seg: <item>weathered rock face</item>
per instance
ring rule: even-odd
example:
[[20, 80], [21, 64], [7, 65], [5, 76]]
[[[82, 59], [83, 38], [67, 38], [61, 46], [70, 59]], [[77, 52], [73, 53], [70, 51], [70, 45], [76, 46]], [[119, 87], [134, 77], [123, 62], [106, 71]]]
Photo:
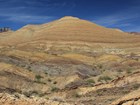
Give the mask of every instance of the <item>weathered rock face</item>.
[[29, 98], [25, 97], [22, 95], [18, 94], [14, 95], [11, 95], [4, 93], [1, 94], [0, 92], [0, 105], [76, 105], [74, 104], [67, 103], [65, 102], [57, 101], [53, 100], [55, 101], [51, 100], [44, 99], [38, 98]]
[[135, 91], [130, 93], [127, 95], [126, 95], [123, 97], [113, 102], [111, 105], [140, 105], [140, 89], [139, 89]]

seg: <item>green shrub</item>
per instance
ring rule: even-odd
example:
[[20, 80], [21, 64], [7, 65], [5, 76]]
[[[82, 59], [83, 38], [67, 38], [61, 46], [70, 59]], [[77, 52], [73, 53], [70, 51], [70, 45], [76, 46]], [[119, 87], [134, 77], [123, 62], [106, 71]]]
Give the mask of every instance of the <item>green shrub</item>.
[[118, 72], [123, 72], [123, 70], [121, 69], [119, 69]]
[[51, 91], [54, 92], [58, 92], [60, 89], [56, 87], [52, 87]]
[[132, 73], [132, 72], [131, 68], [128, 68], [127, 71], [128, 74]]
[[44, 78], [40, 75], [36, 75], [35, 78], [34, 82], [42, 84], [46, 84], [46, 83], [41, 81], [42, 78]]
[[49, 73], [45, 72], [46, 75], [49, 75], [47, 74]]
[[32, 93], [33, 92], [23, 92], [23, 94], [27, 97], [31, 97]]
[[99, 83], [100, 82], [103, 81], [107, 81], [105, 82], [112, 80], [109, 76], [102, 76], [98, 78]]
[[57, 81], [54, 81], [53, 84], [57, 84]]
[[41, 78], [44, 78], [40, 75], [36, 75], [35, 78], [38, 82], [39, 80], [40, 82]]
[[81, 96], [77, 93], [76, 92], [73, 96], [76, 98], [80, 98]]
[[30, 69], [27, 70], [30, 72], [32, 72], [32, 70]]
[[101, 69], [103, 68], [103, 65], [101, 64], [96, 65]]
[[48, 77], [48, 82], [52, 82], [53, 81], [49, 78]]
[[92, 79], [87, 79], [89, 80], [85, 81], [91, 84], [94, 84], [96, 82]]

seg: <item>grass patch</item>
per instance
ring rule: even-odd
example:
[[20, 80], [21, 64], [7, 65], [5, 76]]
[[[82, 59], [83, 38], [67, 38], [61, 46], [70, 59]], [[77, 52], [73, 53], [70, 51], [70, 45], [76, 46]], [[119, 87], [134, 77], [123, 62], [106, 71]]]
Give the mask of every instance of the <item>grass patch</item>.
[[131, 74], [132, 73], [132, 69], [130, 68], [128, 68], [126, 72], [128, 73], [126, 74]]
[[54, 81], [53, 84], [57, 84], [57, 81]]
[[76, 92], [73, 96], [73, 97], [78, 98], [82, 97], [77, 93]]
[[51, 90], [51, 92], [58, 92], [60, 89], [56, 87], [52, 87]]
[[99, 82], [103, 81], [107, 81], [105, 82], [112, 80], [112, 78], [108, 76], [100, 76], [98, 79]]
[[53, 81], [49, 78], [48, 77], [48, 82], [52, 82]]
[[36, 75], [35, 78], [34, 82], [42, 84], [46, 84], [46, 83], [41, 81], [42, 78], [44, 78], [40, 75]]
[[95, 81], [93, 79], [89, 79], [85, 81], [90, 84], [95, 84]]

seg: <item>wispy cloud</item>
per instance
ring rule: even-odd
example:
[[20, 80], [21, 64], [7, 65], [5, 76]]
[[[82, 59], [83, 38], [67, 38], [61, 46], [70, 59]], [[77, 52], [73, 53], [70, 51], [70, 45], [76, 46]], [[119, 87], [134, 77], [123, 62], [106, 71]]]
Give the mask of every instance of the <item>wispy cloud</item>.
[[38, 16], [28, 15], [24, 15], [16, 16], [18, 15], [14, 16], [11, 16], [7, 17], [7, 21], [17, 22], [24, 23], [42, 23], [47, 22], [53, 19], [53, 17], [49, 16]]
[[127, 32], [140, 32], [140, 26], [134, 26], [136, 25], [133, 26], [126, 29]]
[[134, 15], [130, 15], [126, 14], [128, 15], [124, 14], [112, 14], [112, 15], [101, 17], [97, 19], [96, 19], [92, 21], [98, 24], [104, 25], [105, 26], [109, 26], [118, 25], [119, 24], [123, 26], [127, 26], [131, 24], [127, 22], [134, 21], [132, 20], [140, 17], [140, 16], [136, 14]]
[[106, 27], [115, 28], [119, 28], [124, 30], [125, 31], [140, 31], [139, 25], [136, 25], [135, 22], [136, 21], [140, 19], [140, 13], [139, 15], [138, 10], [140, 10], [140, 7], [134, 7], [130, 8], [126, 10], [124, 10], [120, 12], [114, 13], [107, 16], [97, 17], [93, 19], [93, 23], [94, 22], [98, 24]]
[[[60, 8], [67, 7], [68, 3], [64, 1], [54, 2], [54, 0], [23, 0], [25, 1], [21, 0], [0, 0], [0, 16], [1, 20], [0, 21], [8, 21], [20, 23], [40, 23], [47, 22], [56, 18], [53, 16], [49, 15], [49, 12], [53, 11], [54, 9], [56, 10]], [[72, 8], [74, 4], [72, 2], [72, 7], [70, 8]]]
[[19, 23], [41, 23], [48, 22], [56, 18], [52, 16], [41, 16], [29, 14], [12, 13], [6, 14], [8, 13], [2, 13], [1, 12], [0, 17], [4, 18], [0, 20], [1, 21], [9, 21]]
[[[39, 2], [38, 0], [11, 0], [5, 1], [7, 0], [0, 0], [0, 16], [1, 20], [0, 21], [9, 21], [19, 23], [40, 23], [47, 22], [53, 19], [54, 18], [53, 16], [45, 15], [39, 15], [38, 13], [39, 9], [41, 11], [38, 6], [44, 6], [46, 5], [45, 10], [53, 8], [53, 6], [51, 5], [55, 5], [57, 4], [43, 4], [43, 2]], [[47, 0], [44, 2], [48, 1], [48, 2], [51, 0]]]

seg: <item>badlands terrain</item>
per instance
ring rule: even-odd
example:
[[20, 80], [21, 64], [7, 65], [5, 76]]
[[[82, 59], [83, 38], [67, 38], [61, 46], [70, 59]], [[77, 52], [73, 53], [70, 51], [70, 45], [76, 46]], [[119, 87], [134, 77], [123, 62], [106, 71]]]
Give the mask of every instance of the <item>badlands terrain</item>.
[[134, 34], [126, 33], [118, 29], [112, 29], [103, 27], [95, 24], [91, 22], [74, 17], [67, 16], [55, 21], [46, 24], [36, 25], [27, 25], [16, 31], [12, 31], [4, 32], [0, 33], [0, 101], [0, 105], [140, 105], [140, 35]]

